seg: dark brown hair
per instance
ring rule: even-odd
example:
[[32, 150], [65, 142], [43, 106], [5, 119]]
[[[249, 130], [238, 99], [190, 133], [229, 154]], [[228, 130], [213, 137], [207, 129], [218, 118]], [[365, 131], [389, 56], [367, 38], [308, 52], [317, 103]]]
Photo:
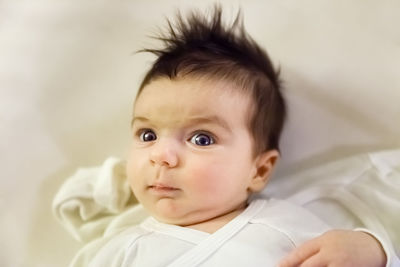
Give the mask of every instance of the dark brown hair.
[[286, 105], [280, 89], [279, 70], [275, 70], [267, 54], [247, 33], [244, 28], [240, 10], [233, 23], [227, 26], [222, 21], [222, 7], [215, 5], [209, 17], [199, 12], [192, 12], [185, 18], [178, 12], [175, 24], [168, 20], [168, 31], [155, 38], [164, 42], [164, 49], [143, 49], [138, 52], [152, 52], [158, 57], [145, 76], [138, 91], [138, 96], [145, 86], [155, 79], [165, 77], [176, 79], [186, 76], [197, 76], [216, 79], [230, 82], [250, 95], [252, 100], [249, 128], [254, 140], [254, 151], [256, 155], [270, 149], [279, 149], [279, 140], [286, 114]]

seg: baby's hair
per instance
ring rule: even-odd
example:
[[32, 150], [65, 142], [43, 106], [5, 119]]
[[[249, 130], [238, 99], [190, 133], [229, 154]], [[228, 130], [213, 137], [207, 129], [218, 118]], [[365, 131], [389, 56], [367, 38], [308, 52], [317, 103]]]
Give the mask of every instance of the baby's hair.
[[270, 149], [279, 149], [279, 141], [286, 114], [286, 105], [280, 89], [279, 70], [275, 70], [267, 54], [246, 32], [243, 25], [243, 20], [240, 10], [231, 26], [226, 26], [222, 21], [222, 9], [219, 5], [215, 5], [209, 17], [199, 12], [192, 12], [185, 18], [178, 12], [175, 23], [167, 19], [168, 31], [155, 38], [164, 42], [164, 47], [160, 49], [143, 49], [138, 52], [151, 52], [158, 57], [143, 79], [138, 92], [138, 96], [146, 85], [156, 79], [166, 77], [172, 80], [184, 77], [201, 77], [231, 82], [235, 87], [242, 89], [251, 96], [252, 101], [249, 113], [250, 118], [248, 127], [254, 139], [254, 149], [255, 155]]

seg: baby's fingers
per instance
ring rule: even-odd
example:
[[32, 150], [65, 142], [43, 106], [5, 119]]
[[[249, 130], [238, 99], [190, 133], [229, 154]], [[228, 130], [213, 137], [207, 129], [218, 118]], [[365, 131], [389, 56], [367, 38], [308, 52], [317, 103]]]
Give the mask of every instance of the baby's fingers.
[[326, 267], [327, 265], [326, 261], [321, 257], [321, 253], [317, 253], [312, 256], [304, 261], [305, 262], [301, 263], [302, 264], [298, 266], [302, 267]]
[[304, 262], [311, 257], [319, 252], [320, 247], [319, 242], [315, 239], [308, 241], [292, 251], [292, 252], [280, 261], [278, 265], [280, 267], [295, 267], [300, 266]]

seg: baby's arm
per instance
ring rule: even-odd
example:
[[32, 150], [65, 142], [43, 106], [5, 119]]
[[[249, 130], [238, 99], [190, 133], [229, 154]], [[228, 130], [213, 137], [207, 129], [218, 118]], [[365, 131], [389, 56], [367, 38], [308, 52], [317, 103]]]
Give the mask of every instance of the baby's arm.
[[[353, 229], [359, 227], [367, 228], [376, 233], [376, 238], [361, 231], [339, 231], [329, 232], [300, 246], [284, 259], [281, 266], [315, 266], [311, 262], [324, 261], [330, 261], [332, 264], [316, 266], [350, 266], [352, 261], [359, 261], [353, 266], [381, 266], [382, 255], [387, 256], [386, 267], [400, 267], [399, 253], [400, 243], [400, 232], [395, 222], [400, 220], [399, 212], [400, 202], [399, 194], [400, 186], [398, 182], [400, 178], [400, 149], [391, 151], [385, 151], [361, 155], [328, 164], [288, 178], [304, 180], [304, 187], [296, 189], [291, 196], [291, 200], [311, 211], [334, 228]], [[317, 178], [318, 184], [314, 184], [312, 178]], [[346, 261], [350, 263], [334, 263], [337, 261]]]
[[387, 262], [386, 254], [380, 242], [371, 235], [362, 231], [340, 230], [333, 230], [327, 232], [320, 236], [306, 242], [294, 250], [279, 263], [278, 267], [293, 267], [297, 266], [306, 267], [316, 267], [320, 266], [339, 267], [364, 266], [365, 267], [382, 267], [386, 266]]

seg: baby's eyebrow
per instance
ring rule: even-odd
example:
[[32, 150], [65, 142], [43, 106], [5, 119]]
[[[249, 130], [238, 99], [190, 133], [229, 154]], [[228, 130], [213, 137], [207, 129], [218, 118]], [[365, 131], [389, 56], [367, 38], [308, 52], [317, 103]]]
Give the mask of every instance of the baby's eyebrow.
[[194, 117], [190, 119], [189, 124], [202, 124], [200, 123], [207, 124], [215, 124], [222, 127], [223, 128], [229, 132], [232, 132], [231, 127], [229, 127], [229, 124], [222, 118], [218, 116], [214, 115], [210, 116], [200, 117]]
[[150, 120], [148, 119], [147, 118], [138, 116], [139, 117], [133, 117], [131, 122], [131, 126], [133, 126], [134, 122], [137, 120], [144, 122], [148, 122]]
[[[193, 117], [189, 119], [186, 123], [186, 126], [190, 126], [196, 124], [214, 124], [220, 126], [229, 132], [232, 132], [231, 128], [227, 122], [222, 118], [216, 115], [210, 115], [212, 116], [197, 117]], [[135, 121], [147, 122], [151, 121], [149, 119], [145, 117], [138, 116], [133, 118], [131, 122], [132, 127]]]

